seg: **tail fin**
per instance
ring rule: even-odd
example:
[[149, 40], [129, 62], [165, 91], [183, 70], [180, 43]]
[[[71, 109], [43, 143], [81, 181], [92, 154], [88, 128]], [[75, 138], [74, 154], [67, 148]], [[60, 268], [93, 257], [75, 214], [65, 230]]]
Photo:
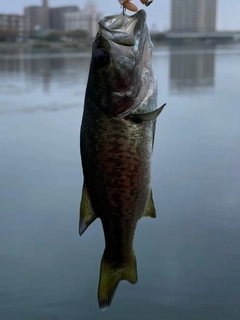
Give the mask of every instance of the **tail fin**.
[[121, 280], [126, 280], [133, 284], [137, 283], [137, 267], [136, 258], [133, 250], [131, 256], [127, 265], [120, 268], [115, 268], [110, 264], [106, 260], [104, 254], [101, 262], [100, 277], [98, 291], [98, 298], [99, 306], [102, 311], [106, 310], [110, 305], [114, 296], [116, 289], [118, 285]]

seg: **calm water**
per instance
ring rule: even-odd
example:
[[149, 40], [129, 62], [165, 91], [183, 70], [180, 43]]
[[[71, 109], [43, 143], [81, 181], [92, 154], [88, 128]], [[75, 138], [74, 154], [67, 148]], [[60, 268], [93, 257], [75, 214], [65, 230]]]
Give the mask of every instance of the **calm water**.
[[79, 153], [79, 128], [82, 116], [84, 93], [88, 74], [89, 56], [70, 54], [0, 55], [0, 62], [0, 272], [0, 320], [96, 320], [100, 319], [175, 320], [240, 320], [240, 101], [240, 46], [211, 48], [156, 48], [153, 63], [159, 87], [159, 105], [167, 102], [167, 106], [158, 119], [152, 170], [152, 186], [158, 218], [154, 220], [145, 218], [140, 220], [136, 232], [134, 245], [137, 257], [139, 282], [134, 286], [126, 282], [121, 282], [111, 308], [104, 313], [98, 310], [97, 293], [100, 261], [104, 246], [103, 232], [99, 221], [95, 222], [80, 239], [78, 232], [78, 213], [82, 182], [82, 175]]

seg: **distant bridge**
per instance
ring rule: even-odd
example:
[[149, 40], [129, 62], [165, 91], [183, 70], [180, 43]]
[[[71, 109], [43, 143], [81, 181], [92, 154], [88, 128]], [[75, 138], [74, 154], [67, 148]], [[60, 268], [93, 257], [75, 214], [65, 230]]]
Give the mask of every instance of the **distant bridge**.
[[165, 33], [165, 35], [166, 39], [173, 40], [206, 40], [227, 41], [236, 41], [240, 40], [240, 31], [222, 31], [203, 33], [182, 33], [172, 32], [170, 31]]

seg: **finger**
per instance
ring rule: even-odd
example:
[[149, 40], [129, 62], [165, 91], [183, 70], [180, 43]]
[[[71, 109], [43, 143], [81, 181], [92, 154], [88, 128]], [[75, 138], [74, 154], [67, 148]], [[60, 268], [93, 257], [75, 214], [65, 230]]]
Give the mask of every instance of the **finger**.
[[128, 0], [127, 0], [122, 3], [123, 7], [129, 10], [129, 11], [133, 11], [134, 12], [138, 11], [138, 10], [137, 6], [133, 4], [133, 3]]
[[140, 0], [142, 4], [146, 5], [144, 6], [149, 6], [153, 1], [154, 0]]

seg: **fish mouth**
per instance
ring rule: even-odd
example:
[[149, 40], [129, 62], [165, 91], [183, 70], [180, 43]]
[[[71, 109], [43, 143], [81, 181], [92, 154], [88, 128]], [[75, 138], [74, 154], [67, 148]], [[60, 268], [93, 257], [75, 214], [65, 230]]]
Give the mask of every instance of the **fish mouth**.
[[130, 16], [122, 14], [123, 15], [117, 15], [107, 16], [99, 19], [100, 32], [106, 39], [116, 43], [120, 45], [129, 46], [135, 46], [140, 40], [141, 36], [146, 28], [146, 13], [143, 9], [134, 14]]
[[[100, 18], [99, 23], [99, 31], [93, 43], [93, 52], [100, 52], [102, 57], [108, 56], [108, 62], [97, 69], [101, 79], [98, 83], [98, 94], [102, 97], [101, 108], [108, 115], [123, 118], [127, 116], [135, 110], [145, 98], [151, 90], [152, 83], [154, 78], [151, 65], [152, 57], [152, 50], [153, 46], [148, 31], [146, 20], [146, 13], [143, 9], [130, 16], [121, 14]], [[114, 108], [110, 108], [109, 105], [114, 105]], [[98, 64], [93, 61], [93, 66]]]

